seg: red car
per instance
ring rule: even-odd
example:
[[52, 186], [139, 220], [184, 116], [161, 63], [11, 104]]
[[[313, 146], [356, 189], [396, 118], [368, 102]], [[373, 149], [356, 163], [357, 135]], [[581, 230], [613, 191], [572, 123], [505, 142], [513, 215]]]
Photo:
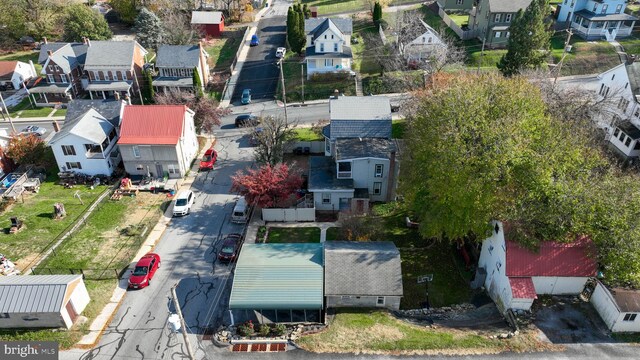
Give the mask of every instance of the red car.
[[217, 157], [217, 152], [212, 148], [211, 148], [206, 151], [204, 156], [200, 162], [200, 170], [213, 170], [214, 164], [216, 163]]
[[160, 267], [161, 261], [159, 255], [154, 253], [146, 253], [137, 263], [133, 272], [128, 281], [128, 287], [132, 289], [136, 289], [143, 288], [150, 285], [150, 281], [153, 277], [156, 272]]
[[236, 260], [238, 251], [241, 243], [241, 234], [229, 234], [224, 238], [223, 243], [221, 249], [218, 254], [218, 259], [223, 262], [232, 262]]

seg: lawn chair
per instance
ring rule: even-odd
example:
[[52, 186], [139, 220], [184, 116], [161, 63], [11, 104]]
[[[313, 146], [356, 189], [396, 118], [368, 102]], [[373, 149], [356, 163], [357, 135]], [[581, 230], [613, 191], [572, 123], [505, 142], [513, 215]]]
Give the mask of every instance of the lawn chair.
[[13, 234], [17, 232], [22, 229], [23, 225], [23, 221], [17, 219], [19, 218], [15, 217], [11, 217], [10, 219], [11, 221], [10, 234]]

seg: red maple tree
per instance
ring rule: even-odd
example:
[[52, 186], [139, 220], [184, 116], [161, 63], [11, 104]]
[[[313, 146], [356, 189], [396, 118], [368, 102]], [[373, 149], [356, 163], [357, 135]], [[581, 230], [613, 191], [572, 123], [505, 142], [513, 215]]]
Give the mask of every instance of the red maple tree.
[[237, 191], [246, 198], [248, 204], [253, 205], [257, 205], [264, 208], [278, 207], [284, 203], [301, 187], [303, 180], [299, 173], [293, 170], [286, 164], [279, 164], [272, 166], [267, 164], [255, 169], [250, 169], [246, 171], [238, 171], [232, 178], [232, 191]]

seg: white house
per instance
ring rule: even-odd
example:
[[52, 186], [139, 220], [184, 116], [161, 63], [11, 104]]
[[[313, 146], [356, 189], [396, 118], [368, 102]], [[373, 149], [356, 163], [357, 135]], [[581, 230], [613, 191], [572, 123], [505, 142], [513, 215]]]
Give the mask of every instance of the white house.
[[305, 20], [306, 45], [307, 44], [305, 59], [307, 66], [307, 79], [311, 78], [313, 74], [317, 73], [338, 72], [347, 72], [351, 73], [352, 51], [350, 44], [352, 32], [352, 20], [339, 18], [311, 18]]
[[23, 84], [29, 80], [38, 76], [32, 62], [28, 63], [17, 61], [0, 61], [0, 84], [11, 89], [19, 89], [23, 88]]
[[478, 267], [478, 275], [485, 272], [484, 286], [488, 294], [494, 301], [502, 313], [510, 309], [519, 310], [529, 310], [537, 295], [576, 295], [581, 293], [587, 281], [596, 275], [596, 263], [595, 252], [592, 242], [586, 237], [581, 238], [572, 243], [542, 242], [537, 252], [533, 252], [520, 246], [514, 242], [506, 240], [503, 224], [499, 222], [494, 222], [491, 236], [483, 241]]
[[73, 119], [67, 114], [64, 125], [52, 138], [49, 142], [54, 154], [60, 171], [71, 171], [93, 176], [98, 175], [111, 175], [121, 160], [120, 153], [116, 144], [117, 140], [117, 132], [116, 127], [95, 109], [91, 108]]
[[561, 23], [569, 23], [575, 34], [589, 40], [598, 40], [604, 38], [609, 42], [619, 37], [623, 37], [630, 36], [634, 27], [635, 22], [639, 18], [625, 13], [627, 0], [565, 0], [558, 5], [557, 14], [557, 21]]
[[424, 59], [428, 59], [434, 56], [438, 56], [442, 51], [438, 52], [446, 46], [435, 30], [423, 21], [419, 20], [424, 27], [425, 31], [414, 39], [406, 44], [401, 44], [401, 51], [404, 57], [409, 63], [418, 62]]
[[590, 301], [609, 329], [613, 332], [640, 332], [640, 291], [620, 288], [608, 288], [598, 281], [597, 281], [593, 292], [591, 296]]
[[26, 276], [0, 276], [0, 329], [26, 328], [71, 328], [77, 318], [91, 301], [81, 275], [30, 275]]

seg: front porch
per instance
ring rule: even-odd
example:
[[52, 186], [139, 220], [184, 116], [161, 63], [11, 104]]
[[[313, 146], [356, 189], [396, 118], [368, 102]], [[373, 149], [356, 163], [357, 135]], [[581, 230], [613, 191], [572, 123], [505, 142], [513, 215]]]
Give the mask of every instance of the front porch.
[[67, 103], [73, 99], [72, 88], [71, 84], [42, 84], [44, 85], [39, 85], [28, 90], [30, 97], [37, 106], [50, 106], [61, 103]]
[[156, 77], [152, 82], [155, 92], [161, 92], [165, 93], [172, 90], [185, 91], [193, 91], [193, 77]]
[[617, 38], [630, 36], [637, 18], [628, 14], [612, 14], [599, 16], [583, 11], [576, 13], [571, 23], [571, 27], [577, 35], [587, 40], [599, 40], [604, 38], [608, 41], [612, 41]]
[[84, 89], [88, 92], [91, 99], [100, 99], [115, 98], [117, 93], [119, 97], [123, 99], [130, 98], [132, 94], [132, 88], [133, 82], [129, 81], [111, 81], [107, 82], [93, 82], [88, 84]]

